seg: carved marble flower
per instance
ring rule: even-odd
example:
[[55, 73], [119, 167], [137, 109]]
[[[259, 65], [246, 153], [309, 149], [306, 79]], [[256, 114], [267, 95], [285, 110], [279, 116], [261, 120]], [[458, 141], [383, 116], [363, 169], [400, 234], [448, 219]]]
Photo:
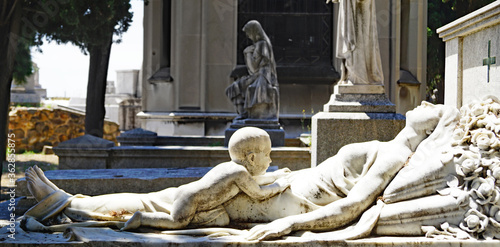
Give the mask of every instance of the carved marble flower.
[[488, 150], [492, 148], [496, 148], [498, 144], [498, 138], [495, 133], [489, 130], [483, 129], [479, 129], [477, 130], [471, 131], [472, 136], [471, 137], [471, 142], [482, 150]]
[[480, 117], [488, 113], [489, 109], [488, 105], [478, 104], [474, 104], [470, 109], [470, 115], [473, 117]]
[[470, 209], [465, 215], [465, 219], [461, 222], [459, 226], [461, 229], [470, 233], [481, 233], [485, 230], [488, 225], [489, 219], [488, 221], [488, 217], [478, 211], [474, 209]]
[[495, 185], [495, 179], [492, 177], [483, 178], [479, 177], [474, 179], [471, 185], [471, 195], [476, 202], [481, 205], [493, 204], [500, 200], [500, 194], [498, 190]]
[[497, 182], [500, 182], [500, 166], [495, 166], [491, 171], [491, 175], [495, 178]]
[[483, 235], [487, 240], [495, 238], [500, 239], [500, 206], [496, 205], [494, 205], [490, 208], [489, 215], [489, 223]]
[[458, 164], [456, 167], [456, 171], [458, 175], [462, 176], [466, 180], [471, 180], [477, 177], [479, 173], [483, 170], [483, 167], [480, 167], [480, 164], [479, 159], [469, 158], [467, 158], [461, 162], [461, 164], [457, 162]]
[[486, 128], [484, 129], [490, 130], [496, 133], [498, 133], [498, 131], [500, 127], [500, 118], [496, 115], [492, 113], [490, 113], [483, 119], [477, 121], [477, 126], [481, 128]]
[[453, 145], [460, 145], [470, 140], [470, 135], [469, 137], [468, 132], [466, 133], [463, 128], [458, 128], [454, 130], [452, 138], [453, 138]]

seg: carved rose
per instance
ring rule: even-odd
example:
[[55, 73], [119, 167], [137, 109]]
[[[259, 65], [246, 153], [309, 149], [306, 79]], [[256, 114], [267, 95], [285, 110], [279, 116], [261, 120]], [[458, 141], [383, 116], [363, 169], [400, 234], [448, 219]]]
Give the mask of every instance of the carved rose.
[[478, 117], [488, 113], [489, 107], [481, 104], [475, 104], [470, 108], [470, 112], [471, 116], [476, 117]]
[[452, 138], [453, 138], [453, 144], [456, 145], [460, 145], [470, 140], [470, 138], [462, 128], [458, 128], [454, 130]]
[[472, 196], [478, 204], [483, 205], [490, 203], [493, 204], [498, 201], [499, 201], [500, 197], [500, 192], [496, 189], [495, 184], [495, 179], [492, 177], [482, 178], [480, 177], [473, 180], [471, 187], [471, 194]]
[[496, 165], [498, 166], [494, 166], [492, 170], [491, 174], [496, 180], [496, 181], [500, 182], [500, 166]]
[[490, 130], [498, 134], [500, 129], [500, 120], [498, 117], [498, 116], [492, 114], [488, 114], [484, 119], [478, 120], [477, 125], [478, 127], [488, 129], [486, 130]]
[[484, 129], [481, 129], [477, 130], [471, 131], [472, 134], [471, 141], [474, 145], [478, 147], [482, 150], [488, 150], [491, 148], [495, 148], [498, 144], [498, 139], [495, 134], [491, 131]]
[[463, 161], [461, 165], [456, 165], [456, 170], [457, 174], [463, 177], [467, 180], [470, 180], [478, 176], [479, 172], [480, 172], [484, 169], [480, 166], [479, 160], [471, 158], [468, 158]]
[[488, 224], [488, 217], [478, 211], [474, 209], [470, 209], [465, 215], [466, 216], [459, 226], [461, 229], [470, 233], [480, 233], [484, 231]]
[[486, 229], [483, 235], [484, 235], [485, 239], [487, 239], [500, 238], [500, 208], [498, 205], [494, 205], [490, 208], [489, 217], [489, 224]]

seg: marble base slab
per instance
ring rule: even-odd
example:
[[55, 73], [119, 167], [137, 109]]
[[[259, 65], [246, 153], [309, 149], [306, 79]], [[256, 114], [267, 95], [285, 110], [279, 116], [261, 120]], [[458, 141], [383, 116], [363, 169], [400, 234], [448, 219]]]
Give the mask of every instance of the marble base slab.
[[[425, 246], [438, 247], [473, 247], [477, 246], [486, 247], [500, 246], [500, 241], [496, 240], [483, 241], [461, 240], [443, 240], [421, 237], [375, 237], [356, 240], [320, 240], [306, 239], [298, 237], [287, 237], [281, 240], [267, 241], [245, 241], [240, 238], [230, 237], [213, 238], [203, 237], [197, 237], [181, 235], [170, 235], [150, 233], [141, 233], [121, 232], [113, 230], [109, 228], [84, 228], [76, 227], [64, 233], [54, 233], [56, 234], [33, 232], [27, 233], [21, 230], [15, 233], [16, 240], [5, 237], [0, 240], [1, 246], [21, 246], [25, 247], [38, 246], [153, 246], [198, 247], [211, 246], [215, 247], [238, 246], [246, 246], [250, 247], [259, 246], [278, 246], [283, 247], [308, 246], [312, 247], [329, 246], [355, 247], [378, 246], [404, 247], [408, 246], [415, 247]], [[7, 236], [5, 227], [0, 230], [1, 236]]]

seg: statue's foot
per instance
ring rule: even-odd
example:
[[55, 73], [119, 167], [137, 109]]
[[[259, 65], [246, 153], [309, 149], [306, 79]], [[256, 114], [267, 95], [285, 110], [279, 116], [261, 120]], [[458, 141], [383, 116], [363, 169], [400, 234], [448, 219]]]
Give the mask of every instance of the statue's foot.
[[28, 183], [28, 188], [30, 192], [35, 198], [38, 201], [40, 201], [50, 194], [57, 190], [48, 185], [40, 178], [38, 173], [37, 173], [36, 169], [40, 169], [36, 166], [27, 169], [25, 173], [26, 179]]
[[126, 231], [136, 229], [140, 227], [141, 225], [142, 213], [139, 211], [137, 211], [125, 224], [123, 228], [119, 229], [122, 231]]
[[49, 186], [55, 190], [59, 190], [59, 188], [54, 184], [45, 176], [43, 171], [37, 166], [35, 165], [33, 168], [36, 172], [37, 173], [39, 178]]

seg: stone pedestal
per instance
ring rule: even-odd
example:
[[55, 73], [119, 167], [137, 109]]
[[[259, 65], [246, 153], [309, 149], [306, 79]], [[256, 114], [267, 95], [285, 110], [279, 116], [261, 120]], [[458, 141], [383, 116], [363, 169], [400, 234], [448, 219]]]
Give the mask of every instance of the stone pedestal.
[[157, 138], [157, 133], [150, 131], [145, 130], [141, 128], [137, 128], [122, 133], [121, 135], [117, 137], [117, 139], [120, 144], [120, 146], [153, 146]]
[[284, 146], [285, 140], [285, 132], [281, 126], [278, 120], [251, 119], [243, 119], [245, 120], [234, 121], [230, 126], [225, 132], [225, 136], [224, 145], [227, 146], [230, 138], [236, 130], [245, 127], [257, 127], [262, 129], [266, 131], [269, 135], [271, 139], [272, 145], [274, 147]]
[[334, 89], [334, 93], [328, 103], [324, 105], [324, 111], [313, 116], [312, 121], [311, 166], [315, 166], [338, 152], [340, 148], [348, 144], [375, 140], [384, 141], [388, 141], [393, 139], [405, 125], [405, 116], [396, 113], [396, 107], [387, 97], [384, 92], [384, 87], [380, 85], [337, 85]]
[[55, 153], [59, 158], [59, 170], [68, 169], [107, 169], [107, 159], [109, 158], [109, 154], [108, 150], [114, 146], [113, 142], [90, 135], [86, 135], [63, 142], [53, 149]]

